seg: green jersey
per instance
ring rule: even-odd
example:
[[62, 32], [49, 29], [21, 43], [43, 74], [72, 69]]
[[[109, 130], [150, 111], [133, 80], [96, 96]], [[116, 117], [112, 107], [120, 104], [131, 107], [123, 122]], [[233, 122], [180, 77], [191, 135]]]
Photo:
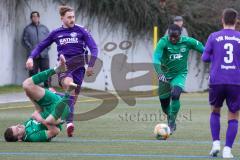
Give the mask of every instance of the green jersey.
[[187, 64], [188, 66], [188, 59], [189, 51], [192, 49], [197, 51], [201, 53], [203, 52], [204, 48], [203, 44], [197, 40], [193, 38], [184, 36], [181, 36], [179, 42], [178, 41], [176, 45], [172, 44], [169, 40], [169, 36], [167, 35], [160, 39], [155, 50], [153, 57], [154, 68], [158, 74], [163, 74], [167, 77], [165, 78], [171, 79], [180, 74], [187, 74], [188, 69]]
[[[23, 124], [25, 127], [25, 136], [23, 137], [23, 141], [30, 142], [46, 142], [52, 140], [48, 137], [47, 132], [48, 128], [44, 125], [40, 123], [35, 120], [31, 119], [29, 119]], [[42, 111], [41, 114], [40, 112], [42, 118], [45, 119], [51, 114], [53, 117], [57, 117], [56, 114], [56, 107], [58, 104], [62, 99], [59, 95], [57, 95], [46, 89], [45, 90], [45, 94], [43, 98], [40, 100], [35, 102], [41, 107]], [[69, 113], [69, 108], [67, 104], [66, 105], [64, 111], [63, 111], [61, 119], [64, 120], [65, 120]], [[60, 124], [56, 126], [61, 130], [62, 130], [62, 125]]]
[[47, 135], [47, 127], [42, 124], [41, 123], [36, 121], [37, 120], [30, 119], [28, 120], [23, 124], [25, 127], [25, 134], [23, 138], [23, 141], [28, 142], [46, 142], [50, 140]]

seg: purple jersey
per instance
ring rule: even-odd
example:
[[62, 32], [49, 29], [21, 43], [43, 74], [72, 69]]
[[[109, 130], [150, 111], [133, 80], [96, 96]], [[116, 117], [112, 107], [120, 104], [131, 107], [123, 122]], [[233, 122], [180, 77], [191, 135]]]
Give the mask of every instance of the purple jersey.
[[63, 54], [67, 60], [72, 57], [78, 55], [83, 54], [81, 55], [87, 54], [86, 46], [90, 49], [91, 54], [91, 58], [88, 64], [92, 68], [96, 60], [98, 52], [97, 46], [94, 40], [87, 30], [82, 27], [78, 25], [74, 25], [74, 27], [70, 28], [65, 28], [61, 27], [51, 32], [48, 36], [48, 37], [38, 44], [36, 48], [31, 52], [30, 58], [33, 58], [39, 55], [42, 51], [43, 50], [54, 42], [58, 45], [57, 46], [58, 55]]
[[212, 33], [208, 38], [203, 55], [202, 56], [202, 60], [206, 62], [211, 62], [210, 73], [210, 78], [209, 83], [213, 85], [218, 84], [225, 84], [240, 85], [240, 32], [230, 29], [223, 29], [219, 31]]

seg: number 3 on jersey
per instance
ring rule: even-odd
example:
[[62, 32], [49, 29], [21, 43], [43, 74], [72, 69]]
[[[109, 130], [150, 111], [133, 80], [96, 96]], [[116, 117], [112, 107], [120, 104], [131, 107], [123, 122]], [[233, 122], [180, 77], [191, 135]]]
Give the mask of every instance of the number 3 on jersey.
[[224, 57], [224, 62], [228, 64], [233, 62], [233, 45], [231, 43], [227, 43], [224, 45], [224, 49], [228, 51], [226, 51], [227, 56]]

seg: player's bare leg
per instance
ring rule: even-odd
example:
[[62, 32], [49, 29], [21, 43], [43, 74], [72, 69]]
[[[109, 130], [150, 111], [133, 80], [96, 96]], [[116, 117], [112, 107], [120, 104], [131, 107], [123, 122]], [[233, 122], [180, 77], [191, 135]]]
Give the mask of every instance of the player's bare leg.
[[[23, 83], [23, 88], [26, 94], [30, 99], [32, 102], [37, 101], [39, 101], [45, 94], [45, 89], [37, 85], [43, 82], [47, 79], [53, 75], [57, 73], [63, 72], [67, 70], [66, 65], [65, 66], [66, 61], [64, 57], [61, 54], [60, 59], [58, 66], [53, 69], [49, 69], [41, 72], [31, 77], [26, 79]], [[40, 109], [34, 102], [36, 109], [36, 110], [40, 110]]]
[[26, 79], [23, 83], [23, 88], [27, 96], [32, 100], [38, 101], [39, 100], [44, 96], [45, 92], [45, 90], [41, 87], [37, 85], [35, 85], [32, 79], [33, 78], [30, 78]]

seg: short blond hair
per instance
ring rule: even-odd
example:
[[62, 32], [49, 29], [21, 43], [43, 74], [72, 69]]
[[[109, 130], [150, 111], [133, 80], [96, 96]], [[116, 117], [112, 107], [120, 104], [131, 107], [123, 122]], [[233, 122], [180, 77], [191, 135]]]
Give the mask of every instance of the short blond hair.
[[59, 8], [59, 12], [60, 16], [65, 16], [66, 12], [71, 12], [75, 10], [71, 7], [69, 6], [60, 6]]

